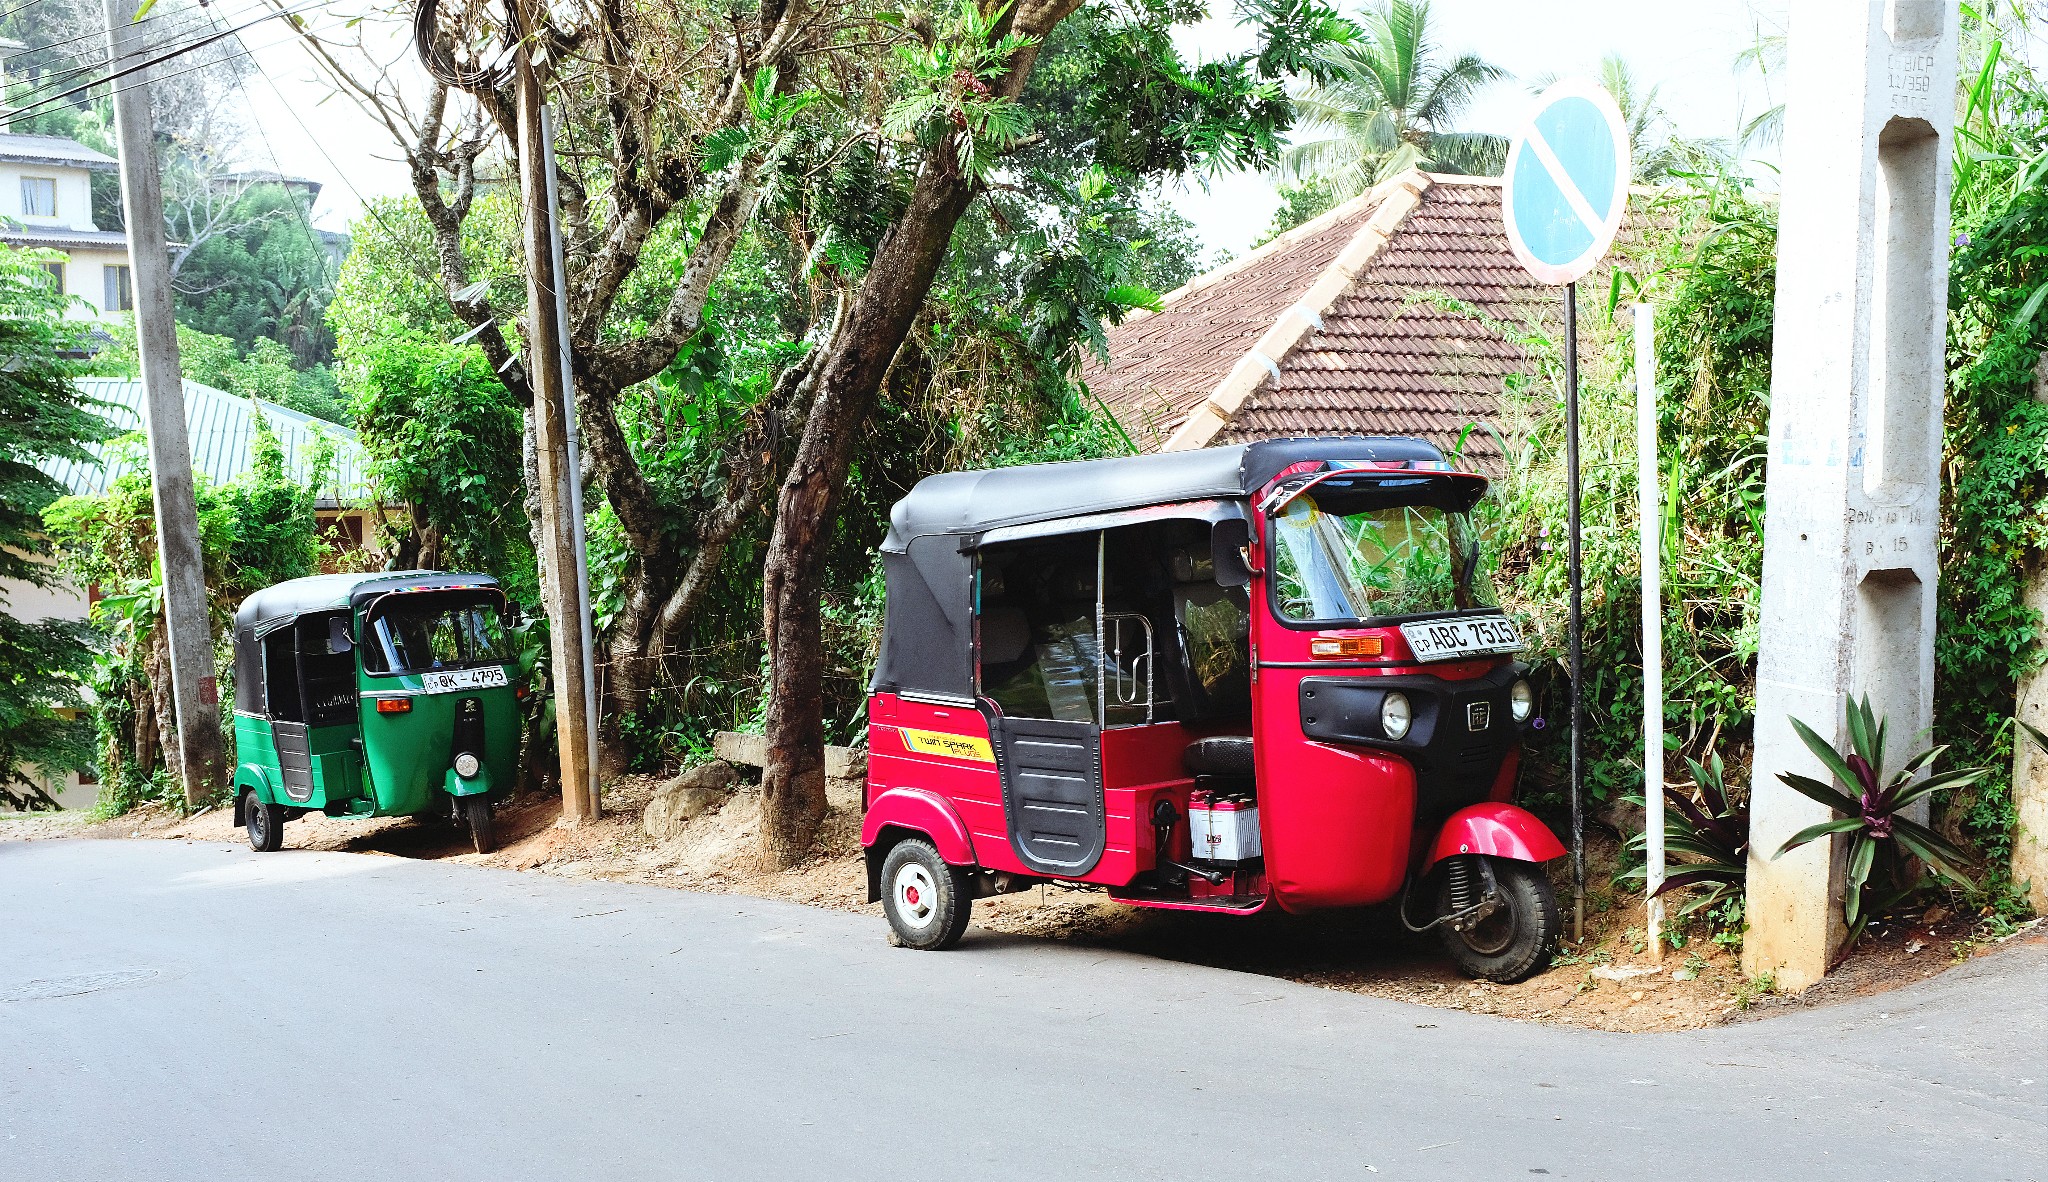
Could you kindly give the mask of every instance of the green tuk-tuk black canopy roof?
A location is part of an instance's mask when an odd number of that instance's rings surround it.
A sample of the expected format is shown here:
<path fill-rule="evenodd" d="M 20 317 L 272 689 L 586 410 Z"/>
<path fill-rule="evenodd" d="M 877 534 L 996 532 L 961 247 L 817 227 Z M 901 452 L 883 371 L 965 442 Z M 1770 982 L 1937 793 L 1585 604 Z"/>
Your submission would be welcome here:
<path fill-rule="evenodd" d="M 922 480 L 892 509 L 890 527 L 882 547 L 886 581 L 886 626 L 870 691 L 906 691 L 965 701 L 973 696 L 972 614 L 973 550 L 982 534 L 1000 528 L 1154 506 L 1251 496 L 1282 472 L 1302 462 L 1442 462 L 1442 453 L 1425 441 L 1389 436 L 1273 440 L 1180 452 L 937 474 Z"/>
<path fill-rule="evenodd" d="M 317 575 L 283 582 L 253 593 L 244 600 L 236 614 L 236 632 L 277 619 L 296 617 L 307 612 L 346 607 L 358 608 L 377 595 L 396 590 L 497 589 L 497 581 L 488 575 L 415 570 L 409 571 Z"/>

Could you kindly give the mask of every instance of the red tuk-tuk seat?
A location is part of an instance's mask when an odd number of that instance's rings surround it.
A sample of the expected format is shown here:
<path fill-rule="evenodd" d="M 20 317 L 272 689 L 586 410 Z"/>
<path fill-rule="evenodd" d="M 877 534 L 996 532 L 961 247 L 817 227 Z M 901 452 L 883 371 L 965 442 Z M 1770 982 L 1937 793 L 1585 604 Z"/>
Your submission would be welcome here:
<path fill-rule="evenodd" d="M 1249 736 L 1224 735 L 1203 738 L 1186 745 L 1183 754 L 1183 764 L 1186 771 L 1193 776 L 1250 777 L 1254 776 L 1253 741 Z"/>

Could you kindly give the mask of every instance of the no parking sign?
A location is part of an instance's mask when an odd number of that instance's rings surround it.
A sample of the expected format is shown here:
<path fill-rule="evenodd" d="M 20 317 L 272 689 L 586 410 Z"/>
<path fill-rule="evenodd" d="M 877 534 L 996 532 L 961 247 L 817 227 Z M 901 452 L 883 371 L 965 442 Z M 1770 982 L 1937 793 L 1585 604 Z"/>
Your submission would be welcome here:
<path fill-rule="evenodd" d="M 1608 250 L 1625 215 L 1631 171 L 1630 144 L 1622 114 L 1612 97 L 1598 85 L 1580 79 L 1555 83 L 1538 98 L 1533 115 L 1514 138 L 1504 167 L 1502 209 L 1511 250 L 1535 279 L 1548 284 L 1569 284 L 1588 273 Z"/>

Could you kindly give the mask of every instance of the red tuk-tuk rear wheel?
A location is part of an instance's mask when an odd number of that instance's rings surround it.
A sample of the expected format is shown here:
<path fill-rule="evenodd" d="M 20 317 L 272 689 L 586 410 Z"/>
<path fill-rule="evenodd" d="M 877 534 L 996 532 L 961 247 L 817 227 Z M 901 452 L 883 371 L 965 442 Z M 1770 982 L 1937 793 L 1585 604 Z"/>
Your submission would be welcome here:
<path fill-rule="evenodd" d="M 1499 900 L 1498 908 L 1461 932 L 1446 922 L 1435 928 L 1446 951 L 1465 974 L 1507 985 L 1521 981 L 1548 967 L 1555 954 L 1563 931 L 1554 889 L 1540 864 L 1497 858 L 1486 858 Z M 1439 915 L 1452 911 L 1451 888 L 1447 875 L 1439 896 Z M 1481 855 L 1459 855 L 1478 859 Z"/>
<path fill-rule="evenodd" d="M 932 843 L 921 838 L 907 838 L 892 848 L 884 862 L 881 876 L 883 909 L 892 929 L 894 944 L 922 950 L 943 950 L 957 943 L 967 928 L 973 900 L 965 872 L 946 863 Z"/>

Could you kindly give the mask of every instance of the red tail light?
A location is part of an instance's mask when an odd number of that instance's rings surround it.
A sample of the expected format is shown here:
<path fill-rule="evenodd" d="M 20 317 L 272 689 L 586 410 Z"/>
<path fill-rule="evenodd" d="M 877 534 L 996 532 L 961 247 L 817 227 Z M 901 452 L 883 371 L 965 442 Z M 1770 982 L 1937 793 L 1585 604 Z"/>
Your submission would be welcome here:
<path fill-rule="evenodd" d="M 401 714 L 410 712 L 412 705 L 410 698 L 379 698 L 376 705 L 376 712 L 382 714 Z"/>

